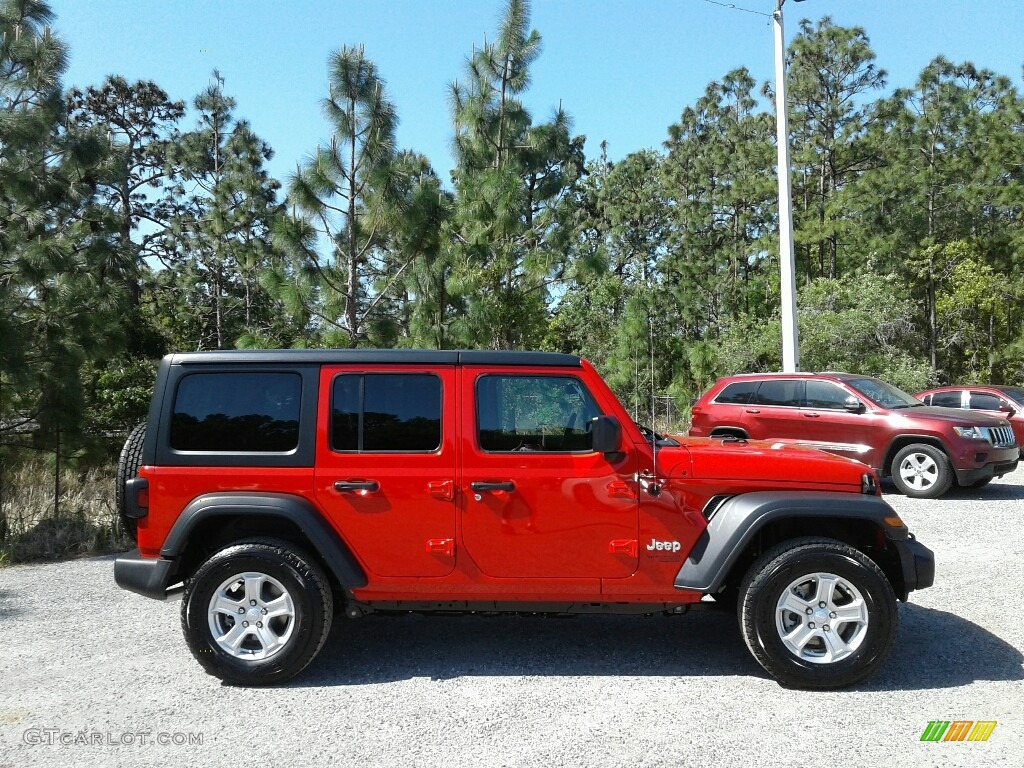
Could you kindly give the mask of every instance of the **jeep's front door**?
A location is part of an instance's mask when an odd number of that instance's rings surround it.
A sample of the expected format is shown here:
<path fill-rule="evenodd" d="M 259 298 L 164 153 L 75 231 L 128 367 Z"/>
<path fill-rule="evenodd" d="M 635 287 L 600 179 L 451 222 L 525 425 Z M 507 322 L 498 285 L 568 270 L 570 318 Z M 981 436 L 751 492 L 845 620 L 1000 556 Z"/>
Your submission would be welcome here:
<path fill-rule="evenodd" d="M 466 366 L 461 370 L 463 457 L 460 503 L 463 541 L 468 555 L 485 574 L 496 577 L 622 578 L 631 574 L 637 569 L 638 503 L 635 491 L 636 456 L 628 452 L 613 462 L 591 449 L 590 420 L 604 411 L 579 376 L 536 369 L 485 369 Z"/>
<path fill-rule="evenodd" d="M 325 366 L 321 371 L 315 479 L 315 495 L 346 542 L 366 568 L 379 576 L 406 577 L 444 576 L 454 569 L 456 524 L 456 391 L 454 366 L 434 366 L 419 371 L 409 366 Z"/>

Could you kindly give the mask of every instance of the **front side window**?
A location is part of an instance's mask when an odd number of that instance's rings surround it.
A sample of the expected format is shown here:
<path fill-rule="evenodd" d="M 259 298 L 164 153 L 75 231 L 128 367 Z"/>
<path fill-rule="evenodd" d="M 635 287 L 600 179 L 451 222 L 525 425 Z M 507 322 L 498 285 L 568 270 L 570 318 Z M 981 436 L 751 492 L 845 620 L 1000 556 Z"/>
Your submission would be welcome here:
<path fill-rule="evenodd" d="M 301 376 L 292 373 L 252 372 L 226 373 L 197 373 L 184 376 L 178 385 L 170 424 L 170 444 L 172 449 L 180 451 L 249 453 L 253 452 L 280 453 L 292 451 L 298 447 L 301 394 Z"/>
<path fill-rule="evenodd" d="M 845 390 L 832 382 L 815 380 L 806 380 L 805 403 L 808 408 L 843 410 L 849 402 L 857 400 Z"/>
<path fill-rule="evenodd" d="M 384 373 L 380 374 L 342 374 L 334 378 L 332 394 L 331 447 L 334 451 L 398 452 L 435 452 L 441 445 L 442 390 L 440 378 L 431 374 Z"/>
<path fill-rule="evenodd" d="M 562 376 L 518 376 L 484 375 L 476 382 L 478 443 L 482 450 L 493 452 L 530 451 L 553 452 L 590 452 L 592 444 L 590 422 L 601 413 L 591 394 L 577 378 Z"/>
<path fill-rule="evenodd" d="M 990 394 L 977 392 L 970 392 L 969 408 L 977 410 L 999 411 L 1003 405 L 1003 401 L 998 397 Z"/>

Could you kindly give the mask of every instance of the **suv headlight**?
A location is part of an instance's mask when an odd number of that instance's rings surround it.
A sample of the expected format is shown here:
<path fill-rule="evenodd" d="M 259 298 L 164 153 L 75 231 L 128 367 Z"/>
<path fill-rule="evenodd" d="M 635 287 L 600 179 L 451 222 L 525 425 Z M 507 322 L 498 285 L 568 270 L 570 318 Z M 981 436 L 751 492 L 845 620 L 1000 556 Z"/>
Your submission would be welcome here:
<path fill-rule="evenodd" d="M 954 426 L 953 428 L 957 435 L 964 438 L 982 440 L 986 440 L 987 438 L 982 432 L 980 427 L 974 426 Z"/>

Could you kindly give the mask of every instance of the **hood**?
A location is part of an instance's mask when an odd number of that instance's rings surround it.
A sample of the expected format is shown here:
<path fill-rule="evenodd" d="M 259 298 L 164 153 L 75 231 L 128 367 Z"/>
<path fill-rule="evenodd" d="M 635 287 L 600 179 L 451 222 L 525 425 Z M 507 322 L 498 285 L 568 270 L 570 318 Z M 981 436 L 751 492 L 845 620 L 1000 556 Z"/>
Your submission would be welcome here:
<path fill-rule="evenodd" d="M 866 465 L 856 460 L 805 447 L 785 443 L 768 441 L 726 441 L 708 438 L 681 438 L 682 447 L 658 449 L 658 462 L 673 477 L 675 468 L 682 469 L 683 454 L 688 451 L 692 479 L 708 479 L 814 483 L 831 486 L 838 484 L 860 486 L 863 474 L 871 471 Z"/>
<path fill-rule="evenodd" d="M 889 415 L 903 417 L 910 419 L 921 419 L 944 422 L 952 424 L 965 425 L 1010 427 L 1010 423 L 1004 415 L 996 412 L 988 413 L 980 411 L 932 406 L 921 406 L 902 409 L 893 409 L 889 411 Z"/>

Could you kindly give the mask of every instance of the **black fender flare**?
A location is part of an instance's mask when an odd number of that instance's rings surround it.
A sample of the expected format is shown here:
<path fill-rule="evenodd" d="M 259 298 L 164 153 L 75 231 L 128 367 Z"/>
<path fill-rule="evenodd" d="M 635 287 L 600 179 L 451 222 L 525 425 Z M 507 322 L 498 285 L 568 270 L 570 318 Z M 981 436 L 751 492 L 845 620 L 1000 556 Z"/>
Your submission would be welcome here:
<path fill-rule="evenodd" d="M 713 593 L 719 590 L 736 561 L 759 530 L 774 520 L 798 518 L 835 518 L 839 521 L 852 519 L 868 521 L 878 527 L 890 540 L 901 541 L 909 538 L 909 530 L 901 523 L 895 526 L 885 518 L 900 520 L 895 511 L 879 496 L 834 492 L 754 492 L 735 496 L 722 503 L 716 510 L 674 580 L 674 587 L 706 593 Z"/>
<path fill-rule="evenodd" d="M 161 557 L 174 560 L 184 552 L 191 534 L 200 523 L 210 518 L 223 516 L 283 518 L 296 525 L 342 587 L 348 589 L 364 587 L 367 583 L 366 574 L 346 544 L 313 504 L 300 497 L 287 494 L 265 493 L 245 494 L 234 492 L 205 494 L 191 501 L 178 517 L 167 536 L 161 550 Z"/>

